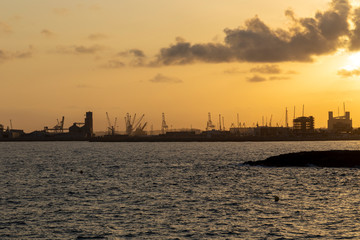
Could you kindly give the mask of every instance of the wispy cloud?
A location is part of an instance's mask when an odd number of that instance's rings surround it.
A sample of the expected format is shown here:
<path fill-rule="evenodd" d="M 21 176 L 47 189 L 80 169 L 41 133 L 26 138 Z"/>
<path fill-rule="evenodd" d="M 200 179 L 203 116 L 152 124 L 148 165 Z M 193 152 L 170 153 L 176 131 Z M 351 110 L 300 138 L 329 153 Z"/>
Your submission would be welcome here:
<path fill-rule="evenodd" d="M 285 76 L 273 76 L 269 77 L 269 80 L 289 80 L 292 78 Z"/>
<path fill-rule="evenodd" d="M 280 74 L 282 72 L 279 66 L 277 65 L 262 65 L 250 69 L 250 72 L 256 73 L 267 74 Z"/>
<path fill-rule="evenodd" d="M 293 70 L 290 70 L 285 73 L 287 74 L 294 75 L 299 73 Z"/>
<path fill-rule="evenodd" d="M 253 75 L 255 76 L 249 77 L 248 76 L 247 81 L 256 83 L 259 82 L 263 82 L 267 80 L 267 79 L 258 75 Z"/>
<path fill-rule="evenodd" d="M 105 47 L 98 45 L 87 46 L 79 45 L 76 45 L 72 46 L 59 46 L 56 48 L 56 52 L 58 53 L 65 54 L 89 54 L 87 55 L 95 54 L 105 49 Z"/>
<path fill-rule="evenodd" d="M 2 63 L 6 61 L 17 59 L 23 59 L 30 58 L 32 57 L 34 52 L 34 48 L 32 46 L 28 46 L 30 47 L 26 50 L 12 52 L 10 51 L 5 51 L 0 49 L 0 63 Z"/>
<path fill-rule="evenodd" d="M 110 60 L 105 64 L 104 64 L 100 67 L 112 69 L 122 68 L 126 66 L 127 65 L 123 62 L 119 60 L 113 59 L 115 60 Z"/>
<path fill-rule="evenodd" d="M 224 73 L 227 74 L 242 74 L 247 72 L 248 71 L 244 71 L 237 68 L 230 68 L 232 69 L 228 69 L 224 70 Z"/>
<path fill-rule="evenodd" d="M 143 51 L 139 49 L 131 49 L 126 51 L 120 52 L 116 55 L 123 57 L 133 56 L 134 57 L 145 57 L 145 55 Z"/>
<path fill-rule="evenodd" d="M 88 40 L 89 38 L 90 40 L 95 41 L 104 39 L 108 38 L 108 36 L 104 34 L 98 33 L 94 33 L 96 34 L 91 34 L 88 36 Z"/>
<path fill-rule="evenodd" d="M 78 4 L 77 7 L 78 9 L 85 10 L 98 11 L 102 9 L 102 7 L 101 6 L 97 4 L 92 4 L 92 5 L 81 3 L 83 4 Z"/>
<path fill-rule="evenodd" d="M 12 33 L 12 29 L 7 23 L 3 22 L 0 21 L 0 33 L 7 34 L 8 34 Z"/>
<path fill-rule="evenodd" d="M 56 36 L 55 35 L 53 32 L 47 29 L 43 29 L 41 32 L 41 35 L 49 38 Z"/>
<path fill-rule="evenodd" d="M 170 77 L 165 76 L 161 74 L 157 74 L 157 75 L 149 80 L 150 82 L 155 83 L 182 83 L 183 81 L 181 79 Z"/>
<path fill-rule="evenodd" d="M 117 53 L 116 57 L 127 58 L 129 62 L 128 63 L 129 66 L 137 67 L 141 67 L 146 66 L 146 56 L 142 50 L 138 49 L 131 49 L 129 50 Z"/>
<path fill-rule="evenodd" d="M 343 77 L 349 77 L 356 76 L 360 76 L 360 69 L 357 69 L 351 70 L 342 69 L 338 71 L 337 74 Z"/>
<path fill-rule="evenodd" d="M 53 13 L 57 15 L 62 16 L 68 15 L 70 11 L 68 10 L 70 9 L 64 8 L 54 8 L 53 11 Z"/>

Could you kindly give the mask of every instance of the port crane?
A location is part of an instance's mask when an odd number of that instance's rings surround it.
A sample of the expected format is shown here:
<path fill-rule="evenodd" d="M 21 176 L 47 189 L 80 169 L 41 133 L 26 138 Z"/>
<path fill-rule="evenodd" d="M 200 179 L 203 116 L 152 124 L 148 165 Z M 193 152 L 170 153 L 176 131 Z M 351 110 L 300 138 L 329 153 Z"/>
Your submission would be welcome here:
<path fill-rule="evenodd" d="M 166 114 L 162 113 L 162 120 L 161 133 L 164 134 L 165 134 L 168 129 L 168 125 L 166 124 L 165 115 Z"/>
<path fill-rule="evenodd" d="M 212 122 L 211 118 L 211 114 L 209 111 L 208 116 L 208 118 L 206 130 L 209 131 L 215 129 L 215 126 Z"/>
<path fill-rule="evenodd" d="M 114 125 L 111 124 L 110 118 L 108 112 L 106 112 L 107 119 L 108 125 L 108 135 L 112 135 L 114 136 L 116 132 L 116 128 L 117 118 L 115 118 L 114 123 Z"/>
<path fill-rule="evenodd" d="M 58 118 L 57 120 L 57 124 L 52 128 L 44 127 L 44 130 L 47 132 L 59 133 L 63 133 L 64 131 L 64 121 L 65 119 L 63 115 L 61 120 L 60 122 Z"/>
<path fill-rule="evenodd" d="M 146 135 L 146 132 L 145 134 L 144 130 L 147 124 L 147 122 L 146 122 L 143 124 L 141 123 L 145 115 L 143 114 L 136 122 L 136 115 L 135 113 L 133 118 L 128 112 L 125 117 L 126 134 L 131 135 Z"/>

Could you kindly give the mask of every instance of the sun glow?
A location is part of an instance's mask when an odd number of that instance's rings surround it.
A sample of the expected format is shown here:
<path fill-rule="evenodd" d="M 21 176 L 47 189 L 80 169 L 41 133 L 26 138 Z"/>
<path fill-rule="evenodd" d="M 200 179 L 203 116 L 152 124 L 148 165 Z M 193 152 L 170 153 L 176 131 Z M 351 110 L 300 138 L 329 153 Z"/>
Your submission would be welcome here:
<path fill-rule="evenodd" d="M 357 0 L 352 0 L 351 3 L 351 4 L 353 8 L 360 7 L 360 2 Z"/>
<path fill-rule="evenodd" d="M 344 69 L 348 71 L 353 71 L 351 70 L 359 69 L 360 67 L 360 52 L 356 52 L 358 53 L 351 54 L 348 58 L 346 65 L 341 68 Z"/>

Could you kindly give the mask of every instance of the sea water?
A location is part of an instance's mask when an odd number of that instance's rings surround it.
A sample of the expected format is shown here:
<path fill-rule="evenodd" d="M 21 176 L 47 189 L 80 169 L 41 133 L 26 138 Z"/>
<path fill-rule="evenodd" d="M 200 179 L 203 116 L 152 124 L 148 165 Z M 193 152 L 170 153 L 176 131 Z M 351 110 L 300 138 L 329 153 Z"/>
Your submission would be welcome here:
<path fill-rule="evenodd" d="M 277 154 L 300 151 L 340 149 L 360 150 L 360 141 L 322 142 L 270 142 L 156 143 L 101 143 L 79 142 L 0 142 L 0 239 L 306 239 L 360 239 L 360 169 L 344 169 L 311 167 L 305 168 L 294 167 L 280 168 L 243 166 L 243 162 L 250 160 L 260 160 Z M 275 196 L 279 196 L 279 201 L 274 201 Z"/>

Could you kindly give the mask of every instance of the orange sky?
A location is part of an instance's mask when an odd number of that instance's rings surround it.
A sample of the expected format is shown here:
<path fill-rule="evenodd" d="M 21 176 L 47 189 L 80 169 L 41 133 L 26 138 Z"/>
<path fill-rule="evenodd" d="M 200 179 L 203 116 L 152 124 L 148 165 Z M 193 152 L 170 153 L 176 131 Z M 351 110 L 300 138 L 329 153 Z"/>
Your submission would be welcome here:
<path fill-rule="evenodd" d="M 165 112 L 168 125 L 174 128 L 191 127 L 205 129 L 208 111 L 212 113 L 213 121 L 217 122 L 218 114 L 225 116 L 225 125 L 229 128 L 239 112 L 240 120 L 250 126 L 272 116 L 273 125 L 285 123 L 285 107 L 289 109 L 289 119 L 292 119 L 294 105 L 298 117 L 301 113 L 302 105 L 305 104 L 305 115 L 314 115 L 316 127 L 326 127 L 327 111 L 342 114 L 344 101 L 351 114 L 354 127 L 360 127 L 360 85 L 359 81 L 360 69 L 360 15 L 359 5 L 356 1 L 336 0 L 289 1 L 239 0 L 220 1 L 216 0 L 174 0 L 170 1 L 126 0 L 71 0 L 57 1 L 39 0 L 33 1 L 14 0 L 3 3 L 0 9 L 0 70 L 1 88 L 0 123 L 7 126 L 12 118 L 13 127 L 27 131 L 40 130 L 45 126 L 53 126 L 64 114 L 66 127 L 83 120 L 86 111 L 94 111 L 95 131 L 106 130 L 106 112 L 119 119 L 119 130 L 124 130 L 124 117 L 127 112 L 140 114 L 144 113 L 149 126 L 159 129 L 161 124 L 161 113 Z"/>

